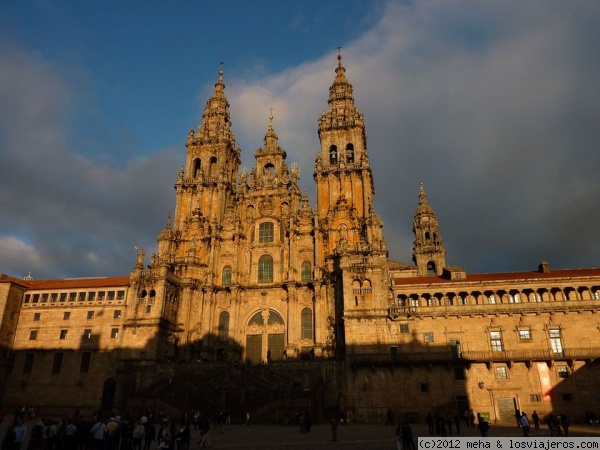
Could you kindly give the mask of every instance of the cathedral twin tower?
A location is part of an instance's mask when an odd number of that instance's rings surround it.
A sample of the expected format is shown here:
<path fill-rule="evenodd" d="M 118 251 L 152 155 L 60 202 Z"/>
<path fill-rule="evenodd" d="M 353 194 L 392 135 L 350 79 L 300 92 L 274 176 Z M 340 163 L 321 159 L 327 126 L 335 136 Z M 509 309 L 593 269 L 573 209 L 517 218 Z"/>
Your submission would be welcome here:
<path fill-rule="evenodd" d="M 279 145 L 271 117 L 263 147 L 255 151 L 255 166 L 248 172 L 240 169 L 240 153 L 232 129 L 222 69 L 197 131 L 190 130 L 187 137 L 187 161 L 177 177 L 175 213 L 158 237 L 158 250 L 151 258 L 149 269 L 144 269 L 142 254 L 131 277 L 131 289 L 139 295 L 135 313 L 124 332 L 134 334 L 129 342 L 153 346 L 158 356 L 196 359 L 201 358 L 258 363 L 285 358 L 341 357 L 361 340 L 357 324 L 366 317 L 384 317 L 392 301 L 386 243 L 382 233 L 382 223 L 373 208 L 374 192 L 373 179 L 367 151 L 364 117 L 354 104 L 353 88 L 346 78 L 342 58 L 339 54 L 335 79 L 329 90 L 328 108 L 317 121 L 321 147 L 315 163 L 316 210 L 311 209 L 307 195 L 302 194 L 298 185 L 299 171 L 295 163 L 288 167 L 285 151 Z M 445 264 L 445 251 L 438 233 L 437 219 L 428 204 L 421 184 L 420 199 L 414 220 L 415 243 L 413 258 L 417 268 L 410 268 L 420 275 L 441 274 Z M 153 306 L 154 299 L 162 299 L 159 305 Z"/>

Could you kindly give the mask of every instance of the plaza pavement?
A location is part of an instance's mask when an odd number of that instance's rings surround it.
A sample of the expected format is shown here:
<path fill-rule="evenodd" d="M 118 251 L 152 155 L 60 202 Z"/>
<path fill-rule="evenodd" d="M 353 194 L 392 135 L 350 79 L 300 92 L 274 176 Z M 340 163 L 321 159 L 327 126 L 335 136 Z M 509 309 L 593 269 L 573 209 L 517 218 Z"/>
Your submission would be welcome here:
<path fill-rule="evenodd" d="M 378 424 L 365 424 L 355 423 L 351 425 L 339 425 L 337 433 L 339 439 L 335 442 L 331 442 L 331 427 L 327 424 L 318 424 L 311 426 L 311 433 L 300 433 L 298 426 L 292 426 L 253 424 L 248 427 L 238 424 L 226 425 L 221 435 L 217 429 L 212 428 L 209 436 L 213 449 L 240 449 L 247 450 L 270 449 L 309 449 L 322 450 L 327 449 L 360 450 L 396 450 L 395 427 Z M 600 427 L 593 427 L 578 425 L 572 425 L 570 429 L 570 437 L 580 437 L 584 436 L 593 437 L 600 442 Z M 522 436 L 521 428 L 514 426 L 490 425 L 489 437 L 500 436 L 504 437 L 515 436 Z M 428 437 L 427 425 L 418 423 L 411 425 L 416 446 L 420 437 Z M 461 423 L 461 434 L 454 434 L 448 436 L 480 436 L 476 428 L 465 428 Z M 192 429 L 191 436 L 190 450 L 200 450 L 196 443 L 201 439 L 200 432 Z M 543 426 L 540 430 L 531 430 L 531 437 L 549 437 L 548 428 Z M 4 437 L 7 424 L 6 420 L 0 426 L 0 436 Z M 28 431 L 34 425 L 36 421 L 28 421 Z M 156 444 L 152 444 L 151 450 L 156 450 Z"/>
<path fill-rule="evenodd" d="M 218 430 L 212 429 L 209 436 L 213 449 L 242 449 L 246 450 L 263 449 L 332 449 L 339 448 L 345 450 L 396 450 L 395 427 L 379 424 L 355 424 L 350 425 L 338 426 L 337 434 L 339 439 L 335 442 L 331 442 L 331 426 L 324 424 L 313 425 L 310 433 L 300 433 L 299 427 L 293 426 L 261 425 L 252 425 L 248 427 L 241 425 L 226 425 L 223 434 L 219 434 Z M 569 437 L 593 436 L 600 441 L 600 427 L 590 427 L 578 425 L 573 425 L 570 429 Z M 489 436 L 522 436 L 522 430 L 515 426 L 490 426 Z M 424 437 L 429 436 L 427 432 L 427 426 L 423 424 L 414 424 L 410 426 L 413 430 L 415 445 L 417 445 L 419 436 Z M 456 434 L 452 436 L 480 436 L 476 428 L 465 428 L 461 426 L 461 435 Z M 546 427 L 539 430 L 531 430 L 531 437 L 549 437 L 549 431 Z M 199 431 L 192 431 L 192 439 L 190 450 L 200 449 L 196 444 L 200 437 Z"/>

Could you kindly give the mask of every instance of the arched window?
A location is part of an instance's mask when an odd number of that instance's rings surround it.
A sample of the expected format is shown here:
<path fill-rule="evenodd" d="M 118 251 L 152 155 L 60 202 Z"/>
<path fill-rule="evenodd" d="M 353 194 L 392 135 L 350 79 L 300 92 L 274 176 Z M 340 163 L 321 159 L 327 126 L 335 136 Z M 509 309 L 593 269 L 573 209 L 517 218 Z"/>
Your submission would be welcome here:
<path fill-rule="evenodd" d="M 436 266 L 434 262 L 432 261 L 431 261 L 427 263 L 427 275 L 436 275 Z"/>
<path fill-rule="evenodd" d="M 308 308 L 304 308 L 301 313 L 301 339 L 313 339 L 312 311 Z"/>
<path fill-rule="evenodd" d="M 217 177 L 218 175 L 217 157 L 211 157 L 210 162 L 209 173 L 210 171 L 210 177 Z"/>
<path fill-rule="evenodd" d="M 301 266 L 301 280 L 303 281 L 307 281 L 311 280 L 311 275 L 312 277 L 311 270 L 311 263 L 308 261 L 304 261 Z"/>
<path fill-rule="evenodd" d="M 264 255 L 259 259 L 258 268 L 258 283 L 273 283 L 273 258 L 269 255 Z"/>
<path fill-rule="evenodd" d="M 222 285 L 227 286 L 231 285 L 232 279 L 232 270 L 230 266 L 225 266 L 222 271 Z"/>
<path fill-rule="evenodd" d="M 273 178 L 275 174 L 275 168 L 273 164 L 269 163 L 264 166 L 263 171 L 264 175 L 269 175 Z"/>
<path fill-rule="evenodd" d="M 193 168 L 193 178 L 197 178 L 200 176 L 201 172 L 201 160 L 198 158 L 197 157 L 194 161 Z"/>
<path fill-rule="evenodd" d="M 228 312 L 222 311 L 219 317 L 218 334 L 218 338 L 220 342 L 227 342 L 229 337 L 229 319 L 230 317 Z"/>
<path fill-rule="evenodd" d="M 259 225 L 259 243 L 268 243 L 273 242 L 274 238 L 274 224 L 271 222 L 264 222 Z"/>
<path fill-rule="evenodd" d="M 334 145 L 330 146 L 329 155 L 330 164 L 337 164 L 337 160 L 338 156 L 337 151 L 337 147 Z"/>
<path fill-rule="evenodd" d="M 429 232 L 425 232 L 425 239 L 426 241 L 430 241 L 430 234 Z"/>
<path fill-rule="evenodd" d="M 354 161 L 354 148 L 353 144 L 347 144 L 346 149 L 346 159 L 348 163 L 353 163 Z"/>

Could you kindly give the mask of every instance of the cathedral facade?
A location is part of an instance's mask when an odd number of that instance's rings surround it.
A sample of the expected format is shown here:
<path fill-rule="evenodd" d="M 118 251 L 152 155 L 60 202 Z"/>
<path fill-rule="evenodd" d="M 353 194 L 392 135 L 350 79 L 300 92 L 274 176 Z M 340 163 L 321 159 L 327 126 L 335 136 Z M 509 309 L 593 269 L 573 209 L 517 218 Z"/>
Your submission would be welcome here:
<path fill-rule="evenodd" d="M 512 420 L 516 409 L 549 414 L 559 409 L 577 415 L 587 409 L 600 411 L 599 357 L 600 353 L 600 269 L 552 270 L 547 262 L 531 272 L 468 274 L 459 267 L 448 266 L 437 219 L 421 183 L 412 227 L 415 235 L 412 265 L 389 261 L 382 223 L 374 210 L 374 185 L 367 147 L 364 117 L 356 105 L 340 54 L 326 110 L 318 119 L 319 150 L 315 160 L 316 208 L 298 186 L 299 172 L 279 143 L 271 114 L 263 146 L 254 153 L 255 163 L 250 172 L 240 169 L 240 154 L 231 123 L 222 70 L 204 110 L 200 127 L 187 133 L 187 158 L 176 179 L 174 213 L 158 236 L 157 250 L 148 259 L 142 250 L 129 277 L 56 280 L 20 280 L 3 274 L 0 278 L 0 325 L 5 405 L 40 404 L 40 392 L 46 407 L 99 406 L 105 409 L 126 408 L 158 398 L 162 379 L 185 381 L 184 372 L 194 376 L 210 367 L 264 367 L 263 378 L 269 382 L 268 370 L 299 374 L 304 392 L 314 392 L 312 407 L 337 411 L 352 410 L 357 418 L 381 417 L 391 407 L 414 418 L 429 411 L 476 409 L 496 421 Z M 214 407 L 228 407 L 225 394 Z"/>

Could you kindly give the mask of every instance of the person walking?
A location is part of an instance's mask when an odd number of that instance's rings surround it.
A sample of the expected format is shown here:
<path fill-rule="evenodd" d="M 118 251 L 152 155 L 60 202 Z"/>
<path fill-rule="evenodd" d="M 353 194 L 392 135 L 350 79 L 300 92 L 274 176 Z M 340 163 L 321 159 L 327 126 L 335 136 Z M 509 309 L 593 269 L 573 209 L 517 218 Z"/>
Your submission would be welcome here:
<path fill-rule="evenodd" d="M 335 415 L 333 415 L 330 421 L 332 437 L 332 441 L 337 441 L 337 434 L 338 420 Z"/>
<path fill-rule="evenodd" d="M 520 419 L 520 425 L 522 428 L 524 438 L 525 437 L 529 437 L 530 431 L 530 424 L 526 413 L 522 411 Z"/>

